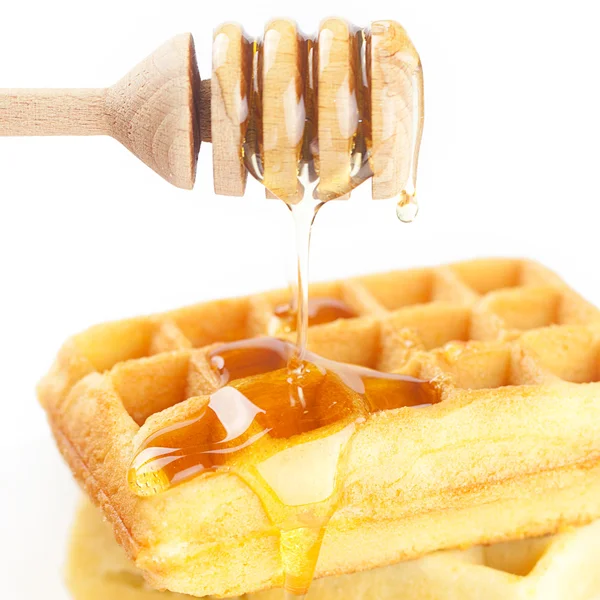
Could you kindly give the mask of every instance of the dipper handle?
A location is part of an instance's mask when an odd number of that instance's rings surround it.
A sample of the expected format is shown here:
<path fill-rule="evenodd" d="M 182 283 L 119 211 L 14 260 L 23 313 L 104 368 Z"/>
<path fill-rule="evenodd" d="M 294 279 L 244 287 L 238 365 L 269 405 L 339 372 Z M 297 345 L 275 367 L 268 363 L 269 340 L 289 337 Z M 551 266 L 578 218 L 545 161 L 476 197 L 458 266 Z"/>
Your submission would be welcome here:
<path fill-rule="evenodd" d="M 68 135 L 104 135 L 109 133 L 105 109 L 106 89 L 0 89 L 0 136 L 57 136 Z"/>
<path fill-rule="evenodd" d="M 200 104 L 206 100 L 206 87 L 201 84 L 191 34 L 181 34 L 165 43 L 113 86 L 103 89 L 0 89 L 0 136 L 109 135 L 116 139 L 166 180 L 180 188 L 191 189 L 194 185 L 197 159 L 200 143 Z"/>

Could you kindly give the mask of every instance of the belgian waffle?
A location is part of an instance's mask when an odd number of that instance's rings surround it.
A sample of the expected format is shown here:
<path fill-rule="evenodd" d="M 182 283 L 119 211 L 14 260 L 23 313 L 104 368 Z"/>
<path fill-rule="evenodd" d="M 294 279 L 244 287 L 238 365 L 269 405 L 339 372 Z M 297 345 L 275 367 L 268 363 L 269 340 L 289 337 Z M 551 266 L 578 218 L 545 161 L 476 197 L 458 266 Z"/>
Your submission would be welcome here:
<path fill-rule="evenodd" d="M 418 559 L 359 573 L 317 580 L 309 593 L 308 600 L 346 600 L 350 598 L 365 600 L 457 600 L 526 600 L 590 600 L 600 597 L 600 520 L 590 524 L 559 535 L 474 547 L 464 550 L 445 550 Z M 189 596 L 152 590 L 145 584 L 142 574 L 127 558 L 125 553 L 115 542 L 111 529 L 102 519 L 98 510 L 86 501 L 78 512 L 71 540 L 67 569 L 68 584 L 75 600 L 104 600 L 111 598 L 122 600 L 190 600 Z M 244 596 L 245 600 L 281 600 L 281 590 L 272 590 Z"/>
<path fill-rule="evenodd" d="M 436 380 L 441 402 L 419 410 L 402 408 L 371 414 L 355 435 L 347 461 L 343 505 L 328 524 L 317 569 L 317 577 L 362 571 L 445 549 L 553 533 L 600 517 L 600 374 L 600 312 L 545 268 L 529 261 L 495 259 L 369 276 L 312 286 L 310 295 L 342 298 L 360 316 L 310 328 L 309 349 L 330 359 Z M 233 595 L 282 585 L 278 540 L 256 495 L 236 476 L 225 473 L 193 479 L 156 497 L 138 498 L 126 486 L 126 473 L 137 443 L 165 423 L 186 417 L 195 399 L 206 391 L 207 356 L 213 344 L 265 334 L 272 326 L 273 307 L 288 297 L 281 291 L 196 305 L 167 313 L 96 326 L 68 340 L 38 391 L 60 449 L 89 496 L 101 507 L 121 543 L 152 586 L 195 595 Z"/>

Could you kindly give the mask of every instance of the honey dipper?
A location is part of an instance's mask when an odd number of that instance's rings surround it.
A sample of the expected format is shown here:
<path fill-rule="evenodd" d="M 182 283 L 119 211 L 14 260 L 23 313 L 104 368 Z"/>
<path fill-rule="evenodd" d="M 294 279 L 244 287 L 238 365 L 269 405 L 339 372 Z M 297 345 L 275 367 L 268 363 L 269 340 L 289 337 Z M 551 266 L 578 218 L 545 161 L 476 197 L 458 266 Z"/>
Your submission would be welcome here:
<path fill-rule="evenodd" d="M 368 177 L 373 179 L 372 198 L 386 198 L 413 192 L 422 123 L 422 77 L 419 57 L 402 26 L 392 21 L 375 21 L 369 30 L 356 30 L 343 19 L 333 18 L 322 22 L 317 37 L 303 37 L 291 20 L 274 20 L 267 24 L 262 40 L 250 40 L 239 25 L 227 24 L 218 27 L 214 33 L 212 80 L 200 80 L 192 34 L 181 34 L 169 40 L 113 86 L 103 89 L 0 89 L 0 136 L 109 135 L 118 140 L 152 169 L 175 186 L 191 190 L 195 181 L 197 159 L 201 141 L 213 143 L 214 190 L 218 195 L 243 196 L 248 170 L 263 182 L 269 193 L 292 202 L 299 197 L 298 171 L 301 164 L 308 163 L 320 180 L 319 193 L 325 199 L 343 196 Z"/>

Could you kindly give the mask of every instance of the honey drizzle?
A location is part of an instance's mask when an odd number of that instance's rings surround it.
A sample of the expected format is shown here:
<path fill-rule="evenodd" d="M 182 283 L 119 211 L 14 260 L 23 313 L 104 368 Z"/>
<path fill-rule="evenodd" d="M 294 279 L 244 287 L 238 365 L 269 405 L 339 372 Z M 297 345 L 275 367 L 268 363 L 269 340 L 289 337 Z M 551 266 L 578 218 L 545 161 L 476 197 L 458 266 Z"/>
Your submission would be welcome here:
<path fill-rule="evenodd" d="M 309 303 L 308 292 L 310 245 L 312 228 L 318 212 L 324 204 L 318 201 L 314 202 L 311 198 L 307 198 L 295 205 L 288 205 L 292 213 L 295 229 L 297 264 L 296 276 L 291 278 L 290 285 L 292 292 L 292 298 L 295 298 L 296 326 L 296 351 L 297 357 L 300 361 L 304 359 L 308 342 L 309 312 Z"/>
<path fill-rule="evenodd" d="M 155 494 L 196 476 L 225 469 L 240 476 L 258 496 L 279 535 L 285 598 L 303 598 L 312 580 L 325 530 L 340 501 L 347 458 L 354 432 L 374 411 L 429 405 L 439 400 L 434 384 L 404 376 L 383 373 L 327 360 L 307 351 L 307 336 L 310 314 L 307 283 L 311 226 L 323 202 L 341 197 L 371 177 L 379 148 L 373 148 L 370 84 L 373 38 L 367 29 L 351 32 L 351 50 L 355 79 L 343 93 L 353 93 L 356 101 L 355 127 L 347 132 L 351 139 L 350 166 L 341 165 L 344 184 L 319 188 L 320 162 L 318 136 L 318 78 L 321 54 L 320 39 L 300 38 L 297 69 L 307 75 L 293 79 L 280 100 L 287 103 L 285 128 L 278 128 L 278 135 L 290 135 L 298 146 L 298 187 L 283 194 L 277 166 L 269 165 L 269 178 L 265 174 L 265 152 L 269 149 L 269 160 L 278 161 L 262 126 L 271 116 L 263 113 L 263 88 L 269 67 L 277 57 L 277 45 L 270 44 L 268 60 L 264 39 L 249 43 L 252 72 L 243 126 L 242 158 L 248 171 L 289 206 L 295 220 L 297 256 L 293 282 L 294 298 L 287 316 L 296 315 L 297 345 L 267 337 L 221 345 L 208 357 L 222 387 L 210 396 L 193 399 L 198 409 L 186 421 L 174 423 L 148 436 L 136 452 L 127 478 L 134 493 L 144 496 Z M 422 127 L 422 74 L 417 53 L 404 32 L 403 64 L 412 86 L 411 126 L 390 135 L 408 135 L 410 145 L 407 170 L 396 212 L 401 220 L 411 220 L 414 210 L 417 161 Z M 301 139 L 296 140 L 300 114 L 304 120 Z M 319 469 L 322 476 L 315 478 L 313 469 Z M 289 93 L 297 93 L 292 102 Z"/>
<path fill-rule="evenodd" d="M 183 421 L 172 423 L 147 437 L 137 451 L 128 475 L 129 486 L 137 495 L 146 496 L 161 492 L 199 475 L 226 470 L 240 476 L 259 497 L 270 520 L 279 532 L 285 589 L 296 595 L 305 593 L 311 582 L 325 529 L 340 500 L 344 480 L 345 462 L 353 433 L 373 413 L 394 408 L 430 405 L 439 401 L 437 388 L 432 383 L 403 375 L 382 373 L 367 368 L 331 361 L 308 351 L 302 369 L 298 369 L 295 344 L 274 338 L 256 338 L 221 345 L 207 356 L 221 387 L 208 397 L 198 398 L 196 410 Z"/>

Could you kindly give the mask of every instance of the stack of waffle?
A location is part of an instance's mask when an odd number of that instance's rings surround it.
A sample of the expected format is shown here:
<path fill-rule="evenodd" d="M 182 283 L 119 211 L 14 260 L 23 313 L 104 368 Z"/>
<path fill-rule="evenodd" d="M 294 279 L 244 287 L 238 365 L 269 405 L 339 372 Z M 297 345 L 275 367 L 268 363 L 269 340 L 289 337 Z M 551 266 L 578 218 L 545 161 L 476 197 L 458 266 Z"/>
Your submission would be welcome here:
<path fill-rule="evenodd" d="M 559 537 L 483 548 L 479 545 L 546 535 L 589 523 L 600 515 L 600 312 L 544 267 L 527 261 L 498 259 L 467 262 L 436 268 L 396 272 L 313 286 L 310 296 L 341 298 L 357 316 L 309 328 L 309 349 L 333 360 L 435 380 L 440 402 L 421 409 L 400 408 L 371 414 L 355 435 L 345 469 L 343 503 L 327 527 L 316 575 L 328 578 L 314 584 L 313 598 L 343 598 L 343 586 L 351 586 L 355 598 L 377 598 L 405 598 L 533 597 L 591 598 L 590 590 L 600 592 L 592 571 L 595 524 Z M 165 493 L 149 498 L 137 498 L 126 486 L 127 471 L 137 443 L 163 425 L 189 416 L 194 400 L 214 390 L 206 388 L 210 352 L 215 344 L 273 333 L 275 306 L 288 298 L 284 291 L 202 304 L 159 315 L 97 326 L 68 340 L 38 391 L 61 451 L 90 498 L 99 505 L 121 545 L 152 587 L 196 595 L 233 595 L 281 586 L 282 578 L 278 540 L 259 500 L 239 478 L 227 472 L 194 478 Z M 146 594 L 128 564 L 123 581 L 100 567 L 89 576 L 136 588 L 131 593 Z M 80 517 L 80 528 L 93 527 L 93 517 Z M 81 553 L 82 576 L 91 547 Z M 426 555 L 420 560 L 394 566 L 389 565 Z M 109 561 L 114 550 L 100 546 Z M 356 595 L 363 586 L 374 591 Z"/>

